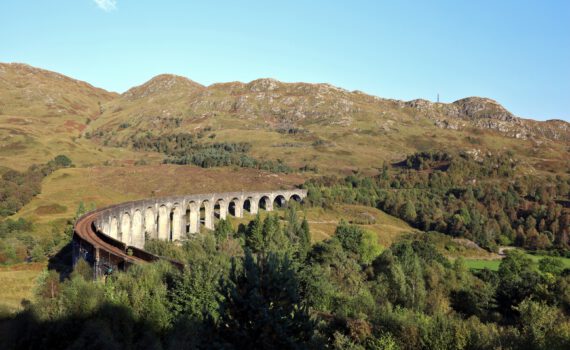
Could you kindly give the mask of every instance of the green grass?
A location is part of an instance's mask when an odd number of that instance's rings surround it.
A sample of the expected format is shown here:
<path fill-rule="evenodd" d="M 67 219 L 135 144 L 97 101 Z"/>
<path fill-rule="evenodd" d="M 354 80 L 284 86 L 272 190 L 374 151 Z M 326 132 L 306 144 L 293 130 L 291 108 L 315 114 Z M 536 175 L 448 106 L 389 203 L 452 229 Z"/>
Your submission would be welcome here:
<path fill-rule="evenodd" d="M 498 271 L 501 260 L 499 259 L 490 260 L 476 259 L 465 259 L 465 265 L 470 269 L 478 270 L 486 268 L 493 271 Z M 542 259 L 549 256 L 543 255 L 536 255 L 527 253 L 526 256 L 528 257 L 536 263 L 537 263 Z M 570 268 L 570 258 L 555 257 L 559 260 L 563 262 L 565 268 Z"/>
<path fill-rule="evenodd" d="M 496 260 L 498 259 L 493 260 L 471 259 L 465 259 L 465 264 L 467 268 L 477 270 L 481 270 L 486 268 L 492 271 L 497 271 L 499 267 L 501 260 Z"/>
<path fill-rule="evenodd" d="M 0 288 L 0 311 L 5 312 L 12 313 L 22 309 L 22 301 L 27 300 L 33 300 L 33 288 L 39 275 L 46 267 L 46 263 L 25 263 L 9 266 L 0 266 L 0 284 L 3 288 Z"/>
<path fill-rule="evenodd" d="M 526 254 L 527 256 L 537 263 L 542 259 L 549 256 L 544 255 L 540 255 Z M 565 268 L 570 268 L 570 258 L 556 257 L 556 259 L 562 261 L 562 264 L 563 262 Z"/>

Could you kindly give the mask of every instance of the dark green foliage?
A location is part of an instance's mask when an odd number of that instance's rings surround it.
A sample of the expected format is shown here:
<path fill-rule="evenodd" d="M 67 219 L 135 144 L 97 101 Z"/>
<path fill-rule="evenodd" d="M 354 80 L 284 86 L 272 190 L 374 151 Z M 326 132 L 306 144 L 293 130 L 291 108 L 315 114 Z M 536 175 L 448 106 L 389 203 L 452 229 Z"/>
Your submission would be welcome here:
<path fill-rule="evenodd" d="M 65 155 L 59 155 L 55 157 L 53 161 L 56 167 L 68 167 L 72 166 L 72 162 L 70 158 Z"/>
<path fill-rule="evenodd" d="M 298 232 L 299 232 L 299 251 L 301 255 L 303 258 L 306 256 L 309 251 L 311 247 L 311 235 L 308 221 L 307 221 L 306 217 L 304 217 Z"/>
<path fill-rule="evenodd" d="M 188 133 L 172 134 L 156 136 L 148 133 L 133 140 L 133 148 L 163 153 L 169 156 L 165 159 L 165 163 L 184 164 L 194 164 L 205 168 L 235 165 L 241 167 L 254 168 L 276 172 L 289 172 L 292 170 L 280 160 L 275 161 L 269 160 L 258 160 L 247 155 L 251 148 L 250 143 L 230 143 L 226 142 L 218 143 L 204 143 L 197 140 L 201 138 Z"/>
<path fill-rule="evenodd" d="M 522 252 L 515 250 L 510 250 L 507 255 L 500 264 L 498 273 L 500 281 L 497 290 L 497 302 L 500 309 L 503 313 L 509 317 L 515 317 L 516 313 L 514 307 L 527 298 L 540 293 L 540 286 L 543 282 L 542 277 L 538 271 L 536 264 Z"/>
<path fill-rule="evenodd" d="M 381 248 L 378 244 L 376 239 L 373 234 L 364 230 L 358 226 L 354 225 L 348 225 L 345 221 L 341 220 L 335 231 L 335 239 L 339 240 L 344 250 L 360 258 L 357 260 L 364 264 L 369 264 L 381 253 Z"/>
<path fill-rule="evenodd" d="M 220 334 L 222 343 L 239 348 L 274 349 L 294 349 L 300 347 L 311 339 L 313 324 L 310 320 L 308 310 L 301 305 L 302 300 L 299 291 L 299 281 L 291 260 L 274 254 L 269 254 L 266 258 L 261 256 L 255 257 L 247 251 L 242 265 L 233 265 L 229 278 L 223 287 L 222 292 L 223 298 L 221 323 L 224 327 Z"/>
<path fill-rule="evenodd" d="M 68 243 L 71 238 L 72 229 L 72 225 L 71 221 L 57 222 L 52 225 L 51 230 L 52 231 L 48 237 L 38 238 L 34 235 L 34 226 L 31 221 L 26 220 L 22 218 L 15 220 L 8 218 L 0 223 L 0 264 L 12 264 L 27 261 L 32 261 L 36 262 L 45 261 L 48 257 L 52 257 Z"/>
<path fill-rule="evenodd" d="M 264 225 L 259 214 L 258 214 L 253 221 L 250 222 L 247 228 L 245 235 L 245 240 L 246 246 L 254 252 L 259 252 L 263 250 L 264 246 L 264 234 L 263 229 Z"/>
<path fill-rule="evenodd" d="M 559 259 L 554 258 L 550 257 L 542 258 L 539 262 L 539 270 L 545 273 L 549 273 L 555 275 L 559 275 L 563 272 L 564 268 L 564 266 L 563 262 Z"/>
<path fill-rule="evenodd" d="M 513 244 L 534 250 L 556 249 L 564 252 L 570 245 L 570 211 L 561 205 L 562 201 L 570 201 L 570 177 L 542 178 L 518 175 L 517 162 L 513 160 L 512 154 L 489 155 L 477 160 L 468 155 L 436 152 L 425 152 L 412 155 L 391 170 L 385 163 L 379 175 L 371 178 L 352 175 L 343 179 L 325 177 L 308 181 L 304 187 L 310 191 L 306 201 L 312 205 L 326 207 L 332 206 L 336 203 L 362 204 L 376 207 L 404 220 L 413 226 L 425 231 L 439 231 L 452 236 L 469 238 L 488 250 L 496 250 L 498 245 Z"/>
<path fill-rule="evenodd" d="M 36 289 L 36 301 L 18 315 L 0 322 L 4 336 L 0 341 L 0 348 L 145 348 L 300 349 L 307 348 L 362 349 L 567 349 L 570 345 L 570 276 L 549 259 L 537 264 L 520 252 L 510 251 L 497 272 L 486 270 L 471 273 L 460 258 L 452 263 L 437 251 L 431 240 L 433 233 L 407 237 L 371 258 L 366 231 L 343 222 L 339 224 L 336 235 L 311 247 L 306 244 L 310 236 L 307 220 L 299 221 L 298 210 L 289 208 L 283 225 L 275 214 L 262 219 L 258 216 L 247 226 L 235 232 L 227 222 L 220 221 L 216 231 L 203 233 L 181 244 L 148 241 L 148 248 L 178 259 L 187 265 L 181 272 L 166 262 L 131 266 L 127 272 L 116 272 L 104 281 L 91 282 L 92 270 L 82 261 L 70 277 L 62 281 L 56 271 L 44 272 Z"/>
<path fill-rule="evenodd" d="M 229 217 L 225 218 L 227 219 L 222 219 L 218 221 L 215 228 L 214 233 L 215 236 L 218 241 L 222 241 L 226 239 L 234 234 L 231 222 Z"/>

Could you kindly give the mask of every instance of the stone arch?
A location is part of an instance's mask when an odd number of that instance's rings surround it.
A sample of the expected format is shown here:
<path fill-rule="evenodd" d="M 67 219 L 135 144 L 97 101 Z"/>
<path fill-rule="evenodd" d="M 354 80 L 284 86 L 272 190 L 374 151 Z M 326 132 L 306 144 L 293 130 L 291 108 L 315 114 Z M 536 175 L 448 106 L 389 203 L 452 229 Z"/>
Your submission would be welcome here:
<path fill-rule="evenodd" d="M 124 244 L 130 245 L 131 243 L 131 221 L 130 214 L 126 212 L 121 216 L 120 239 Z"/>
<path fill-rule="evenodd" d="M 259 201 L 259 208 L 261 208 L 267 211 L 272 211 L 273 209 L 273 202 L 270 198 L 269 196 L 262 196 Z"/>
<path fill-rule="evenodd" d="M 144 243 L 145 239 L 143 229 L 143 220 L 141 210 L 137 209 L 134 213 L 132 218 L 131 241 L 133 246 L 140 248 L 144 248 Z"/>
<path fill-rule="evenodd" d="M 243 211 L 251 213 L 252 203 L 252 199 L 250 198 L 245 198 L 243 201 Z"/>
<path fill-rule="evenodd" d="M 273 201 L 273 207 L 276 208 L 285 208 L 287 203 L 285 197 L 282 195 L 276 195 Z"/>
<path fill-rule="evenodd" d="M 178 204 L 175 204 L 171 211 L 170 216 L 170 225 L 169 240 L 171 241 L 180 240 L 182 233 L 182 210 Z"/>
<path fill-rule="evenodd" d="M 168 233 L 169 227 L 169 220 L 170 216 L 167 208 L 166 205 L 162 205 L 159 207 L 158 214 L 158 239 L 163 240 L 167 240 L 169 235 Z"/>
<path fill-rule="evenodd" d="M 187 207 L 183 214 L 184 214 L 184 231 L 187 235 L 188 234 L 190 233 L 191 217 L 190 219 L 191 213 L 191 211 L 189 207 Z"/>
<path fill-rule="evenodd" d="M 287 200 L 289 203 L 292 200 L 298 203 L 301 203 L 302 201 L 302 197 L 297 194 L 291 194 Z"/>
<path fill-rule="evenodd" d="M 113 238 L 117 239 L 118 235 L 118 221 L 117 217 L 113 216 L 110 221 L 109 237 L 110 236 Z"/>
<path fill-rule="evenodd" d="M 238 198 L 233 198 L 230 202 L 228 206 L 228 212 L 234 216 L 239 218 L 243 217 L 243 205 L 240 199 Z"/>
<path fill-rule="evenodd" d="M 156 239 L 158 238 L 154 211 L 152 207 L 148 207 L 145 211 L 145 234 L 148 234 L 151 239 Z"/>

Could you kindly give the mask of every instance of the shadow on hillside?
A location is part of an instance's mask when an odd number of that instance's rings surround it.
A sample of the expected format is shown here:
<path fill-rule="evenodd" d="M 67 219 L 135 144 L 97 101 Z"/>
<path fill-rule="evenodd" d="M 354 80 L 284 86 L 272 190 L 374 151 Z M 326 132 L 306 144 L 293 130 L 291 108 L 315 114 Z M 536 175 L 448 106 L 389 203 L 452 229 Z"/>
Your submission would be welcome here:
<path fill-rule="evenodd" d="M 125 307 L 109 304 L 105 304 L 87 317 L 79 317 L 63 318 L 51 321 L 42 321 L 29 309 L 11 317 L 0 319 L 0 349 L 134 349 L 162 349 L 159 338 L 150 325 L 137 322 L 130 311 Z"/>
<path fill-rule="evenodd" d="M 60 280 L 62 281 L 69 276 L 73 269 L 72 266 L 72 243 L 71 241 L 63 247 L 53 256 L 48 260 L 48 269 L 57 271 L 60 276 Z"/>

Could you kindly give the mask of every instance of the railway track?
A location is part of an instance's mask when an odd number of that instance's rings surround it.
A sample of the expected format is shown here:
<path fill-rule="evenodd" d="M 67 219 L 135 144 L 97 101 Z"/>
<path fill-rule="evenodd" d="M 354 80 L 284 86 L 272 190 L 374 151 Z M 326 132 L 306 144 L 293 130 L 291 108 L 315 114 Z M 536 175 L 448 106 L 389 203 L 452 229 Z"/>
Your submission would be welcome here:
<path fill-rule="evenodd" d="M 129 246 L 108 236 L 101 232 L 98 232 L 95 228 L 94 222 L 100 211 L 94 211 L 84 215 L 77 220 L 74 227 L 74 245 L 78 245 L 79 254 L 75 254 L 75 246 L 74 249 L 74 263 L 76 260 L 76 256 L 80 256 L 84 258 L 89 262 L 95 265 L 101 260 L 107 260 L 107 266 L 113 261 L 121 261 L 125 264 L 132 264 L 150 262 L 160 259 L 160 258 L 142 250 Z M 129 254 L 128 249 L 138 254 Z M 87 252 L 87 254 L 80 254 L 83 252 Z"/>

